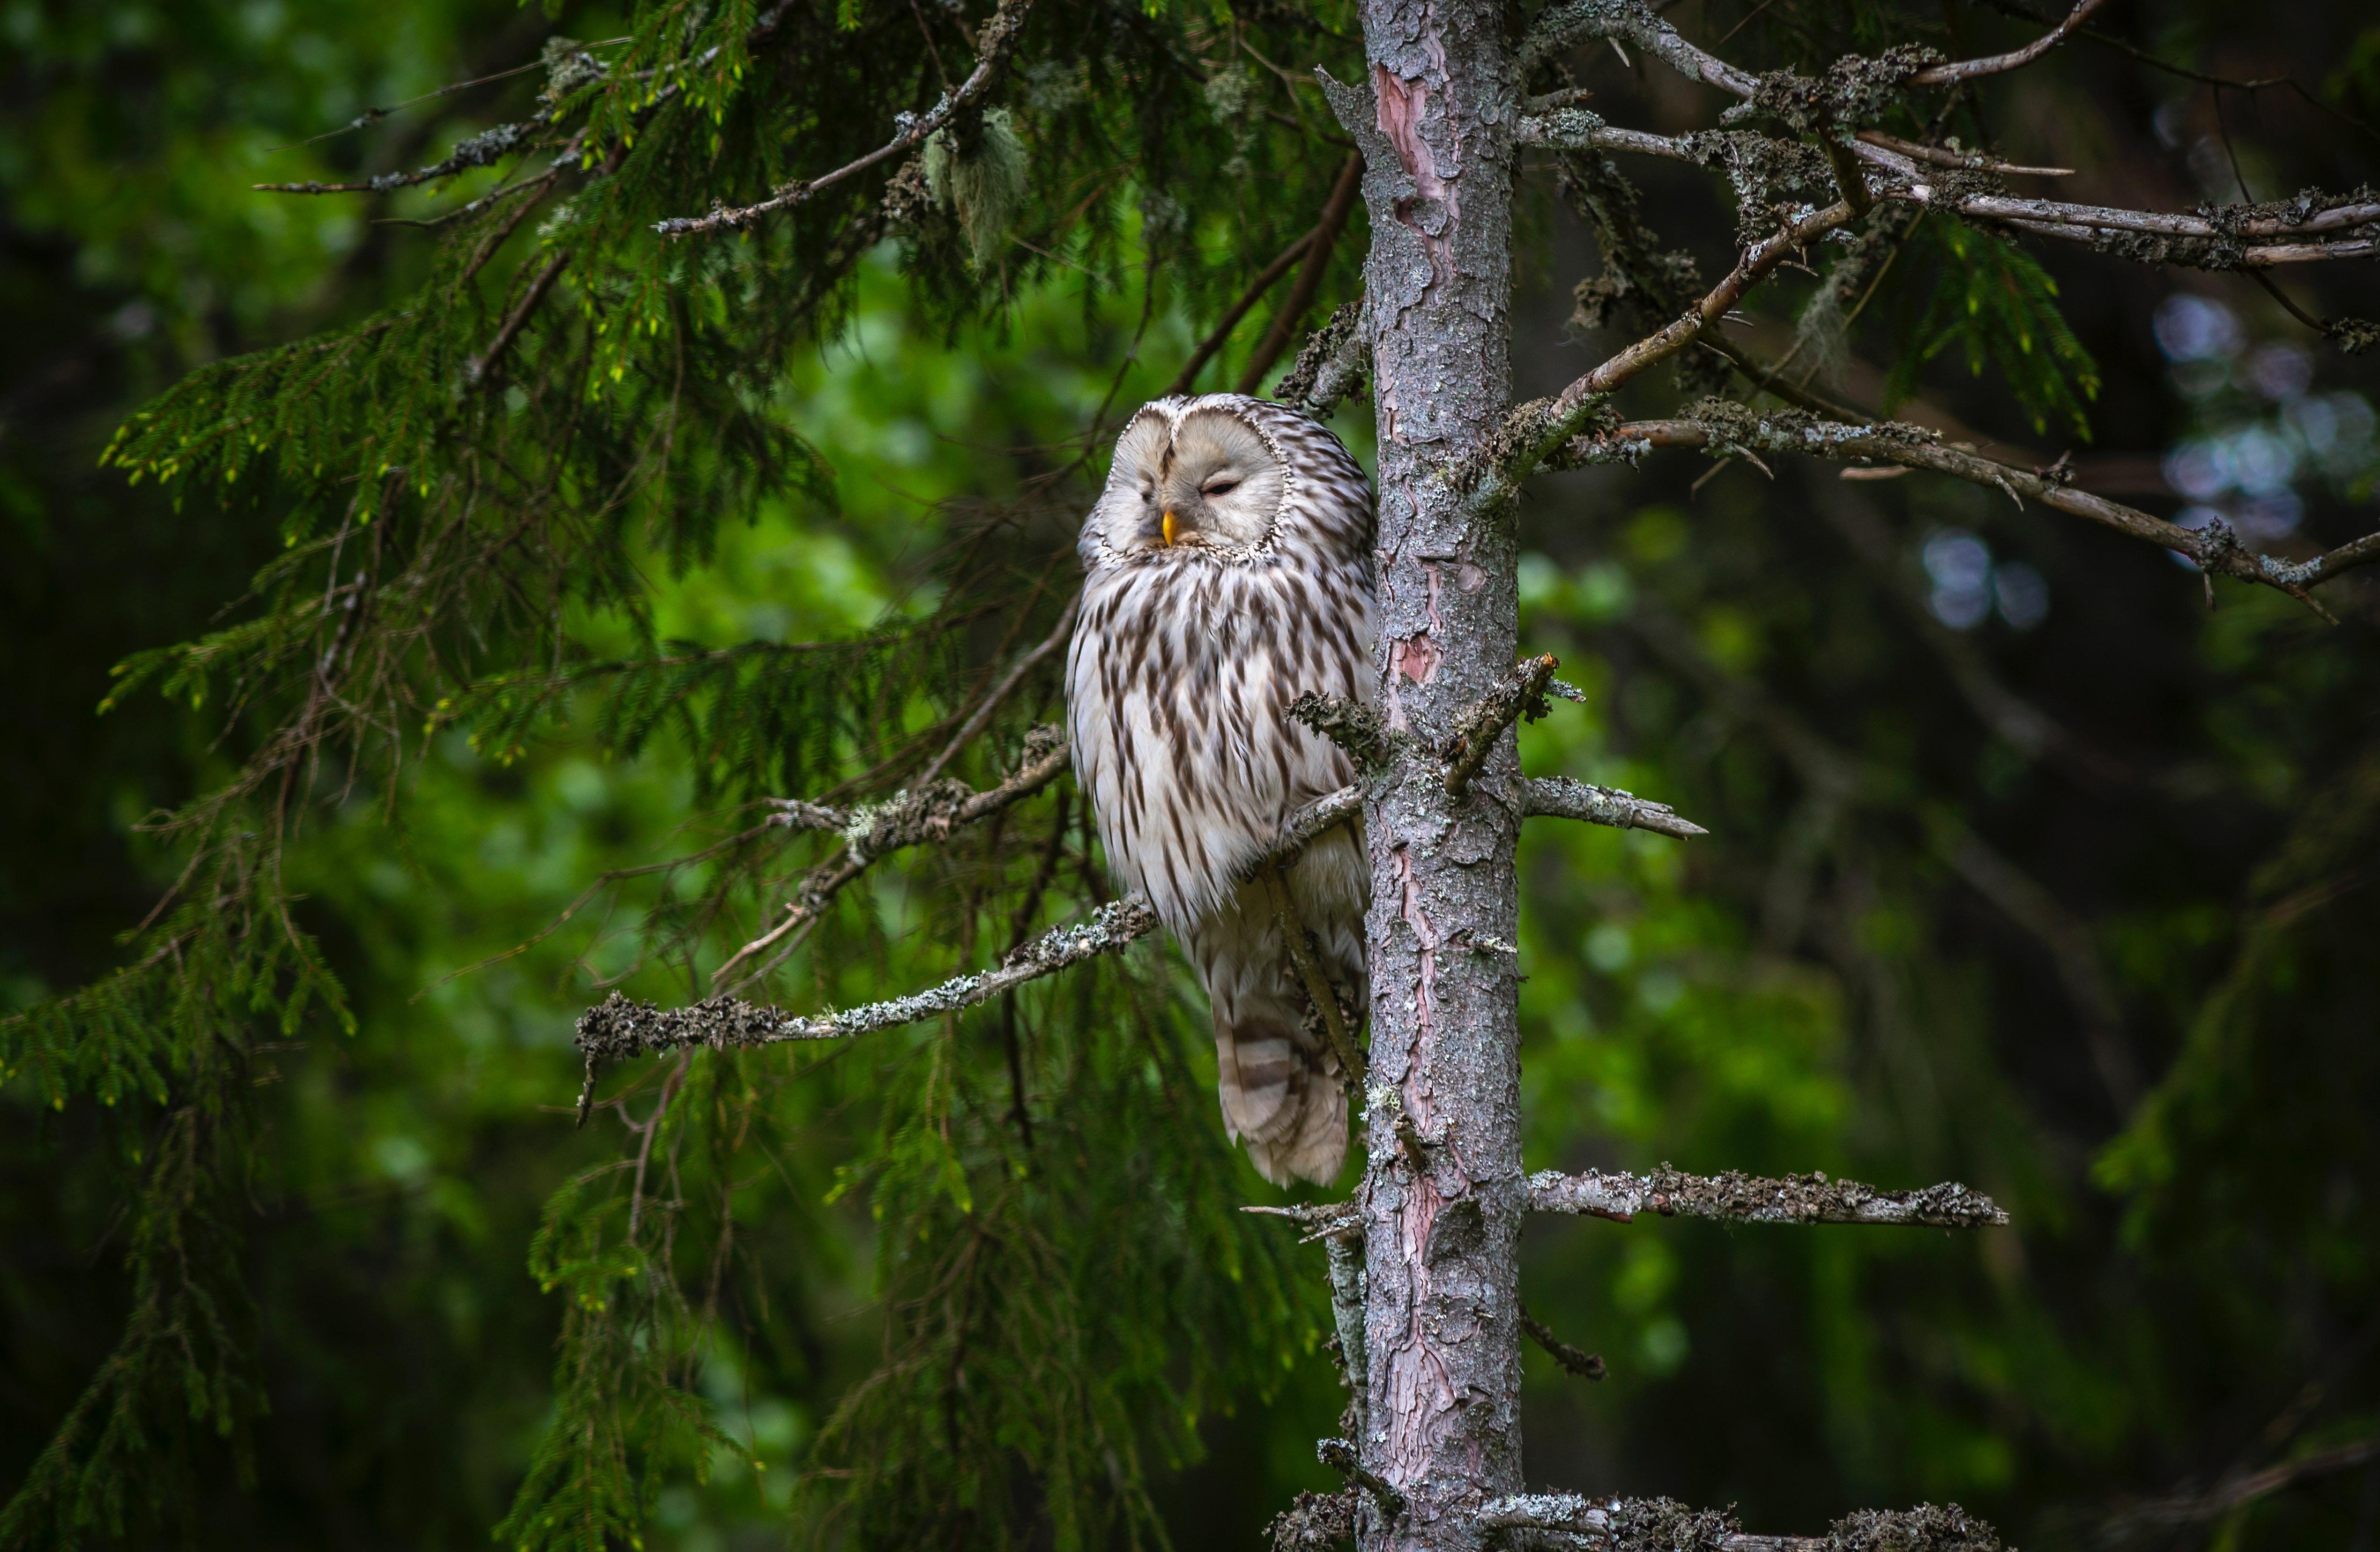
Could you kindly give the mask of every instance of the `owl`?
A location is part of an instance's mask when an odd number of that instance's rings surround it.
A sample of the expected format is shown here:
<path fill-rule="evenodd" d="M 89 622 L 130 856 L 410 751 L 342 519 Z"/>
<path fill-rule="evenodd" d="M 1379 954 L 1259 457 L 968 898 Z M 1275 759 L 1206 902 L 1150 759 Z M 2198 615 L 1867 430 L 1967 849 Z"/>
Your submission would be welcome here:
<path fill-rule="evenodd" d="M 1285 407 L 1242 395 L 1163 397 L 1142 408 L 1121 434 L 1106 484 L 1078 539 L 1087 583 L 1066 670 L 1075 768 L 1118 882 L 1146 894 L 1187 955 L 1211 1001 L 1225 1127 L 1270 1181 L 1332 1179 L 1347 1145 L 1347 1095 L 1338 1056 L 1310 1008 L 1255 862 L 1294 808 L 1355 779 L 1345 753 L 1287 717 L 1289 703 L 1308 690 L 1370 702 L 1377 596 L 1372 494 L 1365 471 L 1326 427 Z M 1370 880 L 1360 837 L 1346 825 L 1315 841 L 1285 876 L 1329 978 L 1360 1020 L 1366 999 L 1364 919 Z"/>

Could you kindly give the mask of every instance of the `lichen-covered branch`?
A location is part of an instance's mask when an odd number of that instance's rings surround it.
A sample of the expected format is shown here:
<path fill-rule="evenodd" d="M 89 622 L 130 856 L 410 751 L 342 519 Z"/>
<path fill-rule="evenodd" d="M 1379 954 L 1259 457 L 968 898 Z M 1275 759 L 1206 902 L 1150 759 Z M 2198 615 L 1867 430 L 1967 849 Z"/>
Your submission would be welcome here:
<path fill-rule="evenodd" d="M 1158 917 L 1143 897 L 1134 895 L 1101 907 L 1088 922 L 1056 926 L 1026 945 L 992 971 L 958 976 L 926 990 L 839 1012 L 798 1016 L 731 997 L 716 997 L 674 1010 L 632 1000 L 618 993 L 579 1017 L 576 1044 L 588 1062 L 590 1079 L 598 1065 L 684 1046 L 744 1047 L 785 1042 L 837 1039 L 917 1021 L 984 1003 L 1022 985 L 1123 947 L 1156 931 Z"/>
<path fill-rule="evenodd" d="M 764 215 L 793 207 L 855 175 L 923 145 L 932 134 L 952 122 L 961 111 L 980 103 L 1002 75 L 1018 41 L 1032 0 L 1002 0 L 976 35 L 978 63 L 965 79 L 946 92 L 923 115 L 897 115 L 894 134 L 885 145 L 814 179 L 799 179 L 777 187 L 767 198 L 747 206 L 718 208 L 700 217 L 671 217 L 655 223 L 652 230 L 667 238 L 743 229 Z"/>
<path fill-rule="evenodd" d="M 1597 787 L 1567 777 L 1530 777 L 1524 783 L 1524 815 L 1529 817 L 1560 817 L 1624 829 L 1642 829 L 1682 838 L 1706 835 L 1709 831 L 1678 815 L 1666 805 L 1635 797 L 1624 790 Z"/>
<path fill-rule="evenodd" d="M 1644 371 L 1683 351 L 1734 308 L 1745 294 L 1796 251 L 1855 218 L 1850 202 L 1840 202 L 1793 221 L 1747 250 L 1734 269 L 1682 315 L 1661 329 L 1629 345 L 1553 397 L 1526 403 L 1512 410 L 1500 438 L 1475 476 L 1474 498 L 1484 511 L 1509 502 L 1522 482 L 1581 431 L 1617 390 Z"/>
<path fill-rule="evenodd" d="M 1882 1191 L 1858 1182 L 1830 1179 L 1822 1173 L 1771 1179 L 1755 1178 L 1732 1171 L 1715 1177 L 1692 1176 L 1663 1167 L 1646 1175 L 1591 1171 L 1576 1176 L 1544 1170 L 1528 1178 L 1529 1198 L 1533 1210 L 1629 1221 L 1639 1213 L 1706 1218 L 1735 1223 L 1852 1224 L 1969 1228 L 2006 1226 L 2009 1215 L 1987 1197 L 1954 1181 L 1911 1191 Z"/>
<path fill-rule="evenodd" d="M 1327 420 L 1341 401 L 1358 390 L 1369 368 L 1368 346 L 1361 327 L 1365 303 L 1360 299 L 1342 304 L 1305 343 L 1292 369 L 1274 388 L 1273 397 L 1318 420 Z"/>
<path fill-rule="evenodd" d="M 1993 1530 L 1955 1505 L 1922 1505 L 1905 1511 L 1858 1510 L 1835 1522 L 1824 1537 L 1768 1536 L 1745 1534 L 1730 1513 L 1695 1509 L 1668 1499 L 1596 1499 L 1570 1494 L 1519 1494 L 1490 1499 L 1477 1509 L 1475 1522 L 1488 1531 L 1535 1531 L 1566 1534 L 1599 1552 L 1999 1552 L 2000 1543 Z"/>
<path fill-rule="evenodd" d="M 1545 654 L 1519 663 L 1460 716 L 1443 749 L 1449 764 L 1443 785 L 1449 797 L 1462 798 L 1502 732 L 1518 719 L 1536 720 L 1547 714 L 1546 690 L 1559 662 L 1552 654 Z"/>
<path fill-rule="evenodd" d="M 1159 920 L 1142 897 L 1135 895 L 1102 907 L 1088 922 L 1054 927 L 1016 950 L 992 971 L 954 977 L 930 989 L 840 1012 L 798 1016 L 723 996 L 674 1010 L 633 1001 L 617 993 L 579 1018 L 577 1043 L 588 1064 L 589 1087 L 580 1099 L 583 1120 L 598 1065 L 656 1051 L 698 1045 L 721 1047 L 839 1038 L 907 1023 L 987 1002 L 1030 982 L 1128 946 L 1154 931 Z M 880 817 L 899 801 L 879 810 L 853 844 L 854 858 L 881 855 L 866 849 L 868 837 L 910 845 L 989 813 L 1045 785 L 1066 767 L 1066 745 L 1061 743 L 998 788 L 941 810 L 907 804 L 888 831 Z M 1353 787 L 1324 795 L 1293 812 L 1257 866 L 1283 866 L 1323 831 L 1361 813 L 1360 790 Z M 788 823 L 851 818 L 821 804 L 787 804 Z M 859 860 L 844 865 L 854 876 L 866 863 Z"/>
<path fill-rule="evenodd" d="M 2192 531 L 2075 487 L 2057 470 L 2023 470 L 1942 442 L 1935 433 L 1900 422 L 1847 423 L 1801 410 L 1755 411 L 1723 400 L 1704 400 L 1685 419 L 1629 422 L 1571 441 L 1548 461 L 1550 468 L 1572 468 L 1634 459 L 1656 448 L 1746 449 L 1888 463 L 1949 474 L 2018 499 L 2027 498 L 2190 557 L 2204 571 L 2270 586 L 2307 602 L 2307 590 L 2380 558 L 2380 532 L 2297 563 L 2247 551 L 2232 530 L 2219 521 Z"/>
<path fill-rule="evenodd" d="M 995 788 L 978 792 L 955 780 L 935 780 L 902 790 L 883 803 L 844 809 L 796 800 L 769 800 L 776 811 L 771 821 L 795 827 L 841 830 L 851 860 L 863 864 L 899 849 L 947 839 L 951 835 L 1041 790 L 1071 767 L 1071 752 L 1061 729 L 1046 725 L 1032 730 L 1026 739 L 1026 764 Z"/>
<path fill-rule="evenodd" d="M 2370 230 L 2380 226 L 2380 200 L 2366 187 L 2334 195 L 2310 190 L 2287 201 L 2210 206 L 2183 214 L 2015 196 L 1992 183 L 1989 175 L 2062 176 L 2068 169 L 2018 166 L 1861 129 L 1851 143 L 1835 147 L 1866 164 L 1865 196 L 2081 244 L 2119 257 L 2214 270 L 2253 269 L 2324 260 L 2370 257 L 2380 250 Z M 1738 129 L 1668 136 L 1610 126 L 1584 107 L 1565 106 L 1521 118 L 1515 131 L 1519 143 L 1565 151 L 1605 151 L 1655 156 L 1708 167 L 1742 158 L 1748 146 L 1782 165 L 1802 150 L 1798 142 Z"/>

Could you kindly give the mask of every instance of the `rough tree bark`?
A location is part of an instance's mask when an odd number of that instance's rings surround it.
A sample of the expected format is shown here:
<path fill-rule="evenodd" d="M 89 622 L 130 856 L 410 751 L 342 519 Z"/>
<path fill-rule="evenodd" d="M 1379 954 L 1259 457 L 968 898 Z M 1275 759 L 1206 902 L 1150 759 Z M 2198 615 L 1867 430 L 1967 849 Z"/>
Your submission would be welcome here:
<path fill-rule="evenodd" d="M 1330 87 L 1333 108 L 1364 152 L 1371 232 L 1364 328 L 1370 346 L 1378 442 L 1381 705 L 1392 728 L 1424 735 L 1398 741 L 1365 801 L 1373 891 L 1368 923 L 1371 1033 L 1366 1166 L 1361 1191 L 1366 1292 L 1360 1462 L 1404 1498 L 1404 1513 L 1386 1513 L 1377 1497 L 1362 1511 L 1361 1542 L 1366 1548 L 1467 1548 L 1482 1544 L 1476 1506 L 1521 1487 L 1516 1245 L 1527 1204 L 1519 1117 L 1515 850 L 1522 813 L 1515 741 L 1506 735 L 1463 797 L 1448 795 L 1443 764 L 1425 745 L 1513 666 L 1518 624 L 1515 542 L 1508 516 L 1476 513 L 1452 471 L 1485 452 L 1508 410 L 1511 214 L 1517 68 L 1502 7 L 1415 0 L 1366 0 L 1362 8 L 1369 80 Z"/>

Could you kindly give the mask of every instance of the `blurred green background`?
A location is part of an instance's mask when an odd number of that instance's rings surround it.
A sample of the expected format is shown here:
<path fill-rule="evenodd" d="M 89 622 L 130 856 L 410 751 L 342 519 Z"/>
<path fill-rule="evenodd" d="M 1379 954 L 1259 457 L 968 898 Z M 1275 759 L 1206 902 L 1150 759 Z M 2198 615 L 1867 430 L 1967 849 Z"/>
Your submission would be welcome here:
<path fill-rule="evenodd" d="M 1900 1187 L 1957 1177 L 1999 1198 L 2018 1227 L 1980 1236 L 1560 1221 L 1532 1226 L 1523 1282 L 1531 1311 L 1611 1365 L 1592 1387 L 1529 1356 L 1532 1481 L 1735 1505 L 1753 1529 L 1813 1532 L 1852 1506 L 1958 1498 L 2024 1545 L 2374 1546 L 2380 1466 L 2323 1472 L 2231 1510 L 2143 1517 L 2138 1506 L 2373 1436 L 2380 1420 L 2380 597 L 2367 580 L 2326 590 L 2334 627 L 2270 593 L 2227 588 L 2210 616 L 2196 577 L 2153 552 L 1961 486 L 1684 461 L 1542 480 L 1524 510 L 1524 637 L 1591 693 L 1526 732 L 1525 764 L 1657 796 L 1715 831 L 1694 844 L 1581 827 L 1532 829 L 1524 848 L 1529 1165 L 1829 1171 Z M 356 316 L 411 283 L 410 200 L 289 201 L 247 187 L 412 163 L 485 119 L 503 83 L 424 103 L 358 136 L 298 145 L 364 111 L 534 58 L 546 18 L 484 2 L 11 4 L 0 25 L 0 1010 L 91 980 L 173 872 L 138 824 L 223 774 L 208 716 L 150 696 L 94 715 L 121 658 L 204 630 L 279 544 L 271 523 L 128 484 L 96 458 L 122 418 L 191 366 Z M 504 765 L 451 732 L 431 740 L 396 826 L 369 791 L 309 824 L 298 886 L 355 998 L 358 1030 L 280 1052 L 247 1253 L 270 1399 L 253 1490 L 203 1481 L 190 1540 L 211 1546 L 479 1546 L 503 1514 L 546 1414 L 557 1306 L 526 1270 L 540 1204 L 618 1138 L 572 1131 L 570 1023 L 659 897 L 635 891 L 541 937 L 598 874 L 673 854 L 699 805 L 690 760 L 665 738 L 624 762 L 555 737 Z M 658 633 L 713 645 L 834 637 L 931 608 L 930 555 L 957 508 L 1008 497 L 1100 407 L 1137 301 L 1085 303 L 1060 280 L 1018 296 L 1002 326 L 950 334 L 916 320 L 889 251 L 866 267 L 850 330 L 803 370 L 784 416 L 832 460 L 841 513 L 769 505 L 691 570 L 651 560 Z M 2379 369 L 2323 348 L 2251 284 L 2045 255 L 2100 380 L 2087 444 L 2017 411 L 1950 347 L 1917 377 L 1927 404 L 2039 463 L 2073 446 L 2085 484 L 2168 514 L 2216 511 L 2276 551 L 2380 526 Z M 2109 7 L 2105 23 L 2165 59 L 2232 79 L 2294 76 L 2311 94 L 2225 92 L 2103 50 L 2029 82 L 2004 149 L 2082 169 L 2075 190 L 2165 205 L 2358 182 L 2380 159 L 2380 28 L 2342 4 Z M 114 1340 L 128 1297 L 113 1256 L 123 1230 L 95 1121 L 0 1085 L 0 1495 L 16 1483 Z M 791 1352 L 761 1387 L 723 1353 L 707 1379 L 721 1421 L 759 1456 L 662 1496 L 654 1546 L 773 1546 L 807 1442 L 871 1352 L 866 1213 L 835 1191 L 836 1131 L 783 1166 L 805 1225 L 767 1322 Z M 1310 1450 L 1340 1404 L 1326 1358 L 1293 1350 L 1285 1386 L 1205 1423 L 1206 1457 L 1160 1489 L 1178 1546 L 1248 1546 L 1295 1488 L 1328 1485 Z M 1592 257 L 1568 217 L 1541 209 L 1518 323 L 1522 387 L 1557 386 L 1593 357 L 1563 299 Z M 1662 83 L 1608 63 L 1594 83 L 1613 120 L 1684 127 Z M 1126 377 L 1125 399 L 1160 391 L 1197 337 L 1188 319 L 1160 315 Z M 2371 268 L 2288 278 L 2313 312 L 2370 310 Z M 885 886 L 886 991 L 938 972 L 898 947 L 904 903 Z M 1648 200 L 1708 204 L 1697 173 L 1649 177 Z M 1336 424 L 1365 453 L 1367 409 Z M 1709 6 L 1711 37 L 1752 7 Z"/>

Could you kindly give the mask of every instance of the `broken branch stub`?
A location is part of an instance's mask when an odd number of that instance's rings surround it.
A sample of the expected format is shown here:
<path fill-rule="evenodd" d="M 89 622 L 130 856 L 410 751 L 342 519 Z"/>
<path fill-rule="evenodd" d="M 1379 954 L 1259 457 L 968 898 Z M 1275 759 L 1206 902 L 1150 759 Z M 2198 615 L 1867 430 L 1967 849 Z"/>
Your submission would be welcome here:
<path fill-rule="evenodd" d="M 1678 815 L 1667 805 L 1636 797 L 1621 789 L 1602 788 L 1566 777 L 1526 778 L 1523 794 L 1523 813 L 1525 817 L 1561 817 L 1624 829 L 1641 829 L 1681 838 L 1707 835 L 1708 830 Z"/>
<path fill-rule="evenodd" d="M 1505 728 L 1518 720 L 1535 721 L 1548 714 L 1547 690 L 1559 661 L 1549 653 L 1516 665 L 1461 715 L 1443 750 L 1450 764 L 1443 787 L 1450 797 L 1462 798 Z"/>

